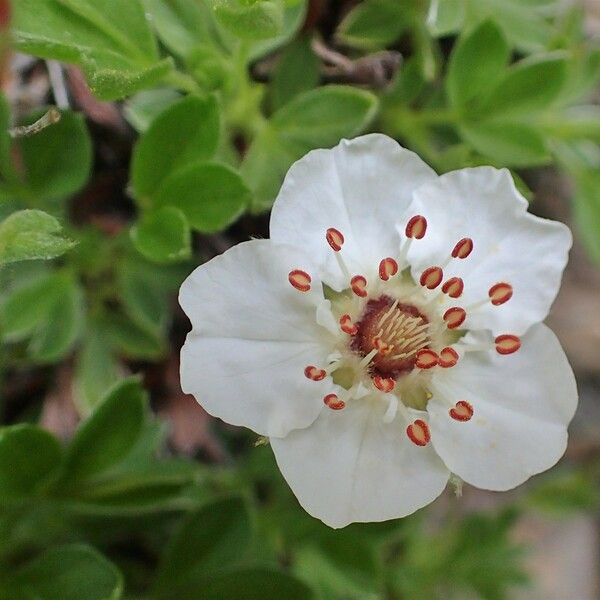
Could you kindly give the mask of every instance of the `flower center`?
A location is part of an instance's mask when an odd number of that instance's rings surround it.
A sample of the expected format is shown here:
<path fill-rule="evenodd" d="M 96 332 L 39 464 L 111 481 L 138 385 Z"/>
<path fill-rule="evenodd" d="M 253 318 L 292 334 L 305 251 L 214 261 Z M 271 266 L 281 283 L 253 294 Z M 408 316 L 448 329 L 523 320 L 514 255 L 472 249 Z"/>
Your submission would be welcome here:
<path fill-rule="evenodd" d="M 418 351 L 429 346 L 429 320 L 414 305 L 397 302 L 385 294 L 378 298 L 369 300 L 357 325 L 357 332 L 351 341 L 351 348 L 365 357 L 374 350 L 378 351 L 370 363 L 371 374 L 386 378 L 396 379 L 400 376 L 409 372 L 414 368 Z"/>

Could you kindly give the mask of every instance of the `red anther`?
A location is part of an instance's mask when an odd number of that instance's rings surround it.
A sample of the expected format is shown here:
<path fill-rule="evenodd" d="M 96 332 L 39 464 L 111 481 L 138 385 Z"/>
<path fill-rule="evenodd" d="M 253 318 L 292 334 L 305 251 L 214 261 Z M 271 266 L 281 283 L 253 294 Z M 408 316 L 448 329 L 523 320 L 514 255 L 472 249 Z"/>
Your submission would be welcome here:
<path fill-rule="evenodd" d="M 488 294 L 491 300 L 491 303 L 496 306 L 503 304 L 508 301 L 512 297 L 513 293 L 513 289 L 511 285 L 507 283 L 501 282 L 492 286 L 489 290 Z"/>
<path fill-rule="evenodd" d="M 373 347 L 378 350 L 378 353 L 384 356 L 390 353 L 393 347 L 386 343 L 378 336 L 375 336 L 372 341 Z"/>
<path fill-rule="evenodd" d="M 439 286 L 443 278 L 443 271 L 440 267 L 436 266 L 431 266 L 424 270 L 420 278 L 420 284 L 428 289 L 432 290 Z"/>
<path fill-rule="evenodd" d="M 346 405 L 344 401 L 339 399 L 337 395 L 332 393 L 325 396 L 323 400 L 325 405 L 329 408 L 333 410 L 339 410 L 344 409 Z"/>
<path fill-rule="evenodd" d="M 304 370 L 304 375 L 309 379 L 316 381 L 320 381 L 324 379 L 327 374 L 325 370 L 319 368 L 312 365 L 308 365 Z"/>
<path fill-rule="evenodd" d="M 502 355 L 506 355 L 511 354 L 519 350 L 521 346 L 521 341 L 519 337 L 515 335 L 511 334 L 502 334 L 495 338 L 496 351 Z"/>
<path fill-rule="evenodd" d="M 473 240 L 470 238 L 463 238 L 456 244 L 451 254 L 453 258 L 465 259 L 469 256 L 473 249 Z"/>
<path fill-rule="evenodd" d="M 421 369 L 428 369 L 433 367 L 437 365 L 439 358 L 436 352 L 427 348 L 419 350 L 416 354 L 415 366 Z"/>
<path fill-rule="evenodd" d="M 367 287 L 367 281 L 365 277 L 361 275 L 355 275 L 350 282 L 353 293 L 360 297 L 365 297 L 368 295 L 366 287 Z"/>
<path fill-rule="evenodd" d="M 334 228 L 329 228 L 326 232 L 326 239 L 330 246 L 336 252 L 340 251 L 344 243 L 344 237 L 342 233 L 338 230 Z"/>
<path fill-rule="evenodd" d="M 339 319 L 340 326 L 342 331 L 350 335 L 354 335 L 358 332 L 358 328 L 352 321 L 350 315 L 345 314 Z"/>
<path fill-rule="evenodd" d="M 452 307 L 447 310 L 443 315 L 443 319 L 446 323 L 447 329 L 454 329 L 460 326 L 465 320 L 466 316 L 466 312 L 463 308 L 457 307 Z"/>
<path fill-rule="evenodd" d="M 405 229 L 405 233 L 407 238 L 422 239 L 426 232 L 427 226 L 427 222 L 424 216 L 418 215 L 414 215 L 408 222 Z"/>
<path fill-rule="evenodd" d="M 472 418 L 473 414 L 473 408 L 471 404 L 463 400 L 461 400 L 456 403 L 454 407 L 449 409 L 449 414 L 452 419 L 463 422 L 467 422 Z"/>
<path fill-rule="evenodd" d="M 376 374 L 373 378 L 373 382 L 376 388 L 385 393 L 388 393 L 394 390 L 396 384 L 395 379 L 382 377 Z"/>
<path fill-rule="evenodd" d="M 296 289 L 302 292 L 306 292 L 310 290 L 311 286 L 311 278 L 309 274 L 304 271 L 296 269 L 291 271 L 288 276 L 288 279 L 291 285 Z"/>
<path fill-rule="evenodd" d="M 439 355 L 439 359 L 438 363 L 440 367 L 445 368 L 449 368 L 454 366 L 457 364 L 459 357 L 458 353 L 451 347 L 445 347 L 440 351 Z"/>
<path fill-rule="evenodd" d="M 384 281 L 388 281 L 391 277 L 397 274 L 398 270 L 398 263 L 392 258 L 389 257 L 382 260 L 379 265 L 379 274 L 380 278 Z"/>
<path fill-rule="evenodd" d="M 442 288 L 442 292 L 452 298 L 457 298 L 461 296 L 464 289 L 464 283 L 462 279 L 458 277 L 453 277 L 444 282 Z"/>
<path fill-rule="evenodd" d="M 429 427 L 427 423 L 421 419 L 417 419 L 407 427 L 406 434 L 413 443 L 418 446 L 426 446 L 431 438 Z"/>

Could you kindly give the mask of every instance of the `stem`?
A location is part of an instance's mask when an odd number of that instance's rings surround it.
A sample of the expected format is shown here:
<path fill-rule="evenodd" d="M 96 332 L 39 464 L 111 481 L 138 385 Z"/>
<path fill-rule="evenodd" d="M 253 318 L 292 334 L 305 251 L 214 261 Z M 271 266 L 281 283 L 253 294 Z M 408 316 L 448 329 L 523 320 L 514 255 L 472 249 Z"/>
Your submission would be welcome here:
<path fill-rule="evenodd" d="M 191 76 L 176 70 L 173 70 L 165 76 L 164 81 L 168 84 L 178 89 L 191 94 L 200 92 L 201 88 Z"/>

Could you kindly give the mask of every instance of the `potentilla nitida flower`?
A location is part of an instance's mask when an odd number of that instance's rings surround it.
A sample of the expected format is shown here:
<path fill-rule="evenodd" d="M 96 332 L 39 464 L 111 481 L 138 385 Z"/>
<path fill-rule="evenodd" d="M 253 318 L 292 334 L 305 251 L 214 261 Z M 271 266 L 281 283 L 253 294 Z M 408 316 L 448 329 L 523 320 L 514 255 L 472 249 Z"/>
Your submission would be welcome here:
<path fill-rule="evenodd" d="M 542 323 L 556 295 L 572 238 L 566 226 L 531 215 L 508 171 L 485 167 L 465 169 L 438 176 L 419 157 L 385 136 L 373 134 L 340 143 L 335 149 L 312 151 L 290 168 L 272 211 L 269 240 L 253 240 L 238 245 L 194 271 L 182 286 L 180 300 L 193 325 L 182 352 L 181 383 L 211 414 L 269 437 L 279 468 L 305 510 L 334 528 L 358 521 L 378 521 L 405 516 L 434 500 L 445 488 L 451 474 L 480 489 L 507 490 L 555 464 L 565 451 L 568 425 L 578 404 L 573 373 L 555 335 Z"/>

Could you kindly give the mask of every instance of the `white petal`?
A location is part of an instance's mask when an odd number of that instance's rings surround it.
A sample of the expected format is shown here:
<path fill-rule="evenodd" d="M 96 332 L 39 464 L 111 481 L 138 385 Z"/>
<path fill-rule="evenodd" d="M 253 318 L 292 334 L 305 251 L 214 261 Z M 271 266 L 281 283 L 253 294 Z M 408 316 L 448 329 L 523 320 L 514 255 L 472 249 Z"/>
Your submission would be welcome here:
<path fill-rule="evenodd" d="M 445 270 L 445 277 L 460 276 L 465 284 L 463 296 L 452 304 L 465 307 L 487 297 L 489 288 L 500 281 L 513 285 L 514 295 L 508 302 L 500 306 L 486 305 L 468 314 L 465 329 L 490 329 L 495 333 L 522 333 L 531 325 L 544 319 L 557 293 L 572 239 L 569 230 L 564 224 L 540 218 L 527 212 L 527 203 L 516 189 L 509 172 L 488 167 L 480 167 L 447 173 L 416 191 L 411 211 L 425 216 L 429 222 L 426 237 L 412 244 L 408 256 L 412 266 L 413 276 L 417 279 L 427 266 L 443 264 L 458 241 L 466 237 L 471 237 L 475 245 L 471 255 L 463 260 L 453 259 Z"/>
<path fill-rule="evenodd" d="M 391 423 L 384 423 L 383 418 L 387 408 L 385 403 L 371 397 L 352 402 L 344 409 L 339 411 L 325 410 L 309 428 L 292 432 L 284 438 L 271 440 L 277 463 L 292 490 L 305 510 L 331 527 L 342 527 L 354 522 L 382 521 L 405 516 L 432 502 L 445 488 L 449 473 L 430 445 L 419 447 L 410 442 L 405 432 L 406 424 L 398 418 Z"/>
<path fill-rule="evenodd" d="M 332 150 L 313 150 L 290 168 L 273 208 L 270 224 L 271 239 L 305 248 L 321 267 L 320 273 L 324 281 L 338 290 L 348 285 L 325 238 L 326 230 L 332 227 L 341 231 L 345 238 L 342 254 L 351 271 L 351 275 L 376 273 L 380 259 L 397 256 L 400 240 L 397 227 L 411 200 L 413 191 L 425 182 L 435 180 L 438 176 L 417 155 L 401 147 L 392 138 L 379 134 L 371 134 L 350 140 L 344 140 Z"/>
<path fill-rule="evenodd" d="M 288 273 L 296 267 L 310 272 L 310 265 L 300 250 L 265 240 L 254 240 L 236 246 L 195 270 L 182 285 L 179 302 L 194 325 L 181 352 L 181 382 L 183 391 L 193 394 L 208 412 L 232 424 L 246 426 L 263 435 L 284 436 L 292 429 L 309 426 L 323 409 L 323 396 L 337 390 L 329 377 L 317 383 L 304 377 L 304 368 L 309 365 L 323 367 L 332 347 L 330 334 L 316 323 L 316 308 L 323 303 L 322 285 L 313 274 L 311 292 L 303 293 L 295 290 L 288 281 Z"/>
<path fill-rule="evenodd" d="M 555 335 L 544 324 L 536 324 L 523 336 L 521 349 L 514 354 L 502 356 L 493 351 L 468 353 L 461 357 L 457 365 L 449 369 L 441 369 L 434 375 L 433 384 L 452 402 L 464 399 L 473 405 L 474 415 L 469 422 L 457 422 L 448 415 L 448 405 L 434 395 L 427 408 L 430 415 L 430 425 L 433 445 L 449 469 L 468 483 L 480 488 L 495 490 L 506 490 L 521 484 L 531 476 L 552 467 L 563 454 L 567 444 L 567 426 L 573 416 L 577 403 L 577 390 L 572 370 Z"/>

